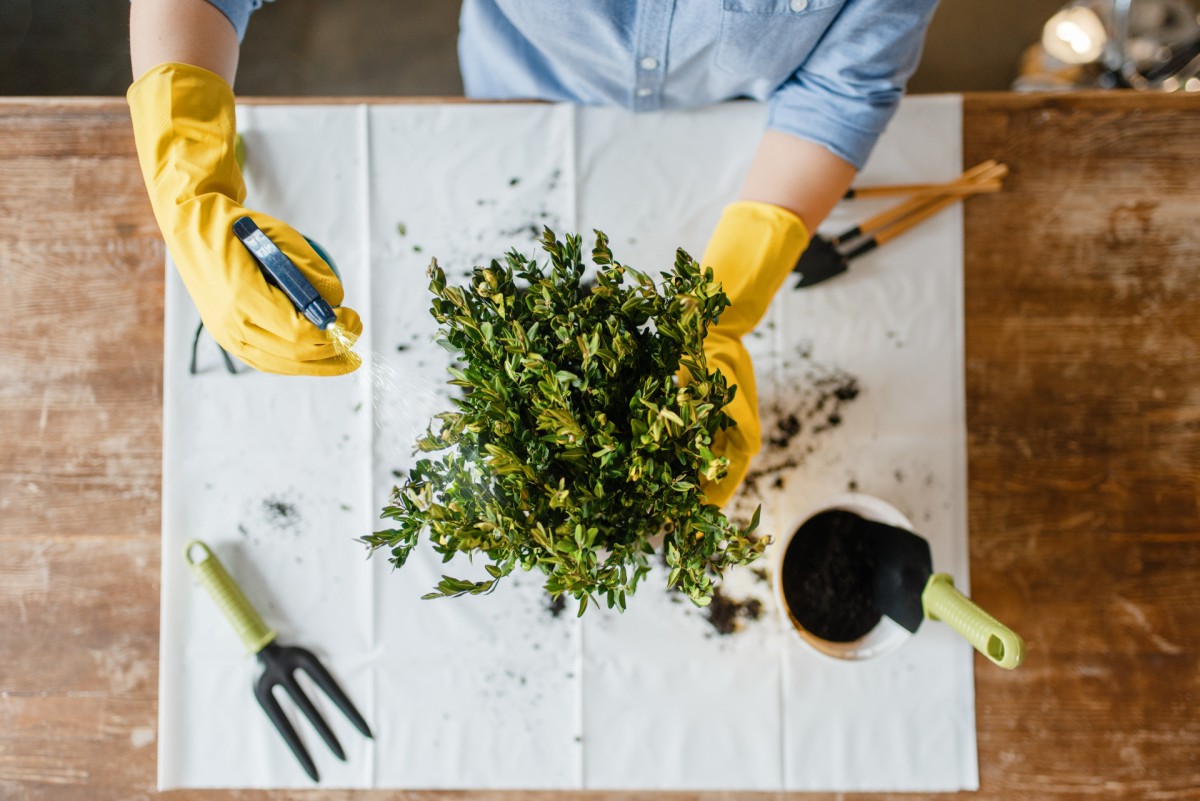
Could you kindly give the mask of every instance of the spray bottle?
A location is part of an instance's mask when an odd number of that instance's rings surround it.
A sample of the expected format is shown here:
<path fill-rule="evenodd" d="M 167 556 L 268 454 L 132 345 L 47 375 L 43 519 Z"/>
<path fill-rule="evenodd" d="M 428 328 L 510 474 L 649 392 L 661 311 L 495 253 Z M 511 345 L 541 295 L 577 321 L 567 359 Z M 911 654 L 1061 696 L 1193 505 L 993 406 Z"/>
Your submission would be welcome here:
<path fill-rule="evenodd" d="M 234 221 L 233 232 L 257 260 L 269 281 L 283 291 L 300 313 L 321 330 L 327 331 L 338 322 L 332 308 L 294 264 L 266 235 L 249 216 L 244 216 Z M 333 270 L 338 275 L 331 258 L 318 244 L 306 238 L 309 243 Z"/>

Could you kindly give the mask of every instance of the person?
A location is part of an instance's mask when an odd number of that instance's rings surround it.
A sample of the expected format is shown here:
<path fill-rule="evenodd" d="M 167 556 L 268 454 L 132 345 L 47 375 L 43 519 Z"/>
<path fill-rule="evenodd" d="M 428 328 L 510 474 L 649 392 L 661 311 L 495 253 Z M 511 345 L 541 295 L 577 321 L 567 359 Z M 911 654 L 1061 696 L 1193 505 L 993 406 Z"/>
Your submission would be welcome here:
<path fill-rule="evenodd" d="M 598 0 L 464 0 L 460 15 L 459 56 L 466 94 L 474 98 L 517 98 L 624 106 L 636 112 L 692 107 L 744 96 L 767 101 L 768 120 L 737 199 L 725 208 L 701 260 L 732 302 L 705 338 L 709 369 L 720 369 L 738 389 L 726 411 L 737 425 L 719 432 L 712 450 L 730 461 L 725 479 L 703 483 L 707 499 L 720 506 L 730 498 L 762 444 L 753 367 L 742 340 L 761 320 L 771 299 L 807 245 L 810 235 L 844 194 L 894 112 L 916 65 L 936 0 L 632 0 L 624 3 Z M 245 189 L 235 157 L 234 82 L 241 38 L 260 0 L 132 0 L 130 29 L 133 81 L 128 94 L 139 161 L 157 220 L 174 261 L 206 327 L 221 346 L 258 370 L 296 375 L 339 375 L 357 366 L 337 353 L 327 336 L 302 318 L 283 294 L 267 284 L 250 255 L 230 232 L 234 219 L 248 213 L 336 309 L 340 325 L 356 337 L 363 328 L 357 313 L 342 306 L 342 284 L 304 238 L 283 222 L 244 208 Z"/>

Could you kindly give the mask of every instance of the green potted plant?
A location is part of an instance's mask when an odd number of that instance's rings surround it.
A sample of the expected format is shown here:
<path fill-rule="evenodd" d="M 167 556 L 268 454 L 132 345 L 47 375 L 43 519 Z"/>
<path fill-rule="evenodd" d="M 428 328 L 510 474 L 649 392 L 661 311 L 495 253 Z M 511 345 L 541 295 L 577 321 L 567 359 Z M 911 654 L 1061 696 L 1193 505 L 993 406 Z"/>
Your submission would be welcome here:
<path fill-rule="evenodd" d="M 550 260 L 543 266 L 515 251 L 474 270 L 468 287 L 451 286 L 435 259 L 429 268 L 433 315 L 440 324 L 439 343 L 455 354 L 460 366 L 450 368 L 451 383 L 463 389 L 452 410 L 439 414 L 416 448 L 425 454 L 394 492 L 382 515 L 394 526 L 362 538 L 372 550 L 387 548 L 394 566 L 403 566 L 424 533 L 445 562 L 459 554 L 485 558 L 485 580 L 444 577 L 425 598 L 489 593 L 517 568 L 544 574 L 546 590 L 556 599 L 567 594 L 577 599 L 579 616 L 600 597 L 621 611 L 647 572 L 660 534 L 669 583 L 701 607 L 712 601 L 715 577 L 729 566 L 750 563 L 762 554 L 766 541 L 753 535 L 759 516 L 739 527 L 704 499 L 698 479 L 720 480 L 728 462 L 710 451 L 714 433 L 733 422 L 722 410 L 736 391 L 719 371 L 708 371 L 703 348 L 704 334 L 729 302 L 712 275 L 681 249 L 659 286 L 648 276 L 614 260 L 604 233 L 597 231 L 591 258 L 597 269 L 594 285 L 585 285 L 580 235 L 568 235 L 562 242 L 547 228 L 540 243 Z M 699 378 L 683 385 L 675 379 L 682 367 Z"/>

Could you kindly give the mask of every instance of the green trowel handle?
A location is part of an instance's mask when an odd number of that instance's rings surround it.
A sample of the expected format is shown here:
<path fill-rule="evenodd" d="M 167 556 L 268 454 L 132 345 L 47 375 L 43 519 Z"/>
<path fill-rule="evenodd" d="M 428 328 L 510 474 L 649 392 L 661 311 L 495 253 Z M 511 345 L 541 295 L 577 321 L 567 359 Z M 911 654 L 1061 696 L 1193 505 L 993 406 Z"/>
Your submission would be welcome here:
<path fill-rule="evenodd" d="M 998 621 L 955 588 L 951 575 L 939 573 L 930 577 L 922 594 L 922 603 L 927 618 L 946 622 L 978 651 L 1000 667 L 1012 670 L 1022 663 L 1024 653 L 1024 640 Z"/>
<path fill-rule="evenodd" d="M 251 654 L 256 654 L 276 638 L 276 632 L 269 628 L 216 556 L 204 542 L 195 539 L 185 547 L 185 558 L 194 574 L 209 593 Z"/>

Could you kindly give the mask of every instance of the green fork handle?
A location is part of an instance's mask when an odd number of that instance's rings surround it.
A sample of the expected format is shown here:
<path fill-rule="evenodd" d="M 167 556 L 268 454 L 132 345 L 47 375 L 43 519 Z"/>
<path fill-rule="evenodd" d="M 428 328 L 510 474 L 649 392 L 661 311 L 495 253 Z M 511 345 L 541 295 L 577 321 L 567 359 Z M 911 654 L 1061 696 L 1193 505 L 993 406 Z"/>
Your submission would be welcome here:
<path fill-rule="evenodd" d="M 930 619 L 944 621 L 967 640 L 974 648 L 998 666 L 1011 670 L 1021 664 L 1024 656 L 1024 642 L 1021 637 L 998 621 L 955 588 L 950 574 L 938 573 L 930 577 L 922 594 L 922 602 L 925 614 Z"/>
<path fill-rule="evenodd" d="M 223 614 L 233 627 L 250 654 L 255 655 L 276 638 L 277 632 L 270 629 L 208 545 L 196 539 L 185 547 L 185 559 L 193 573 L 215 601 Z"/>

